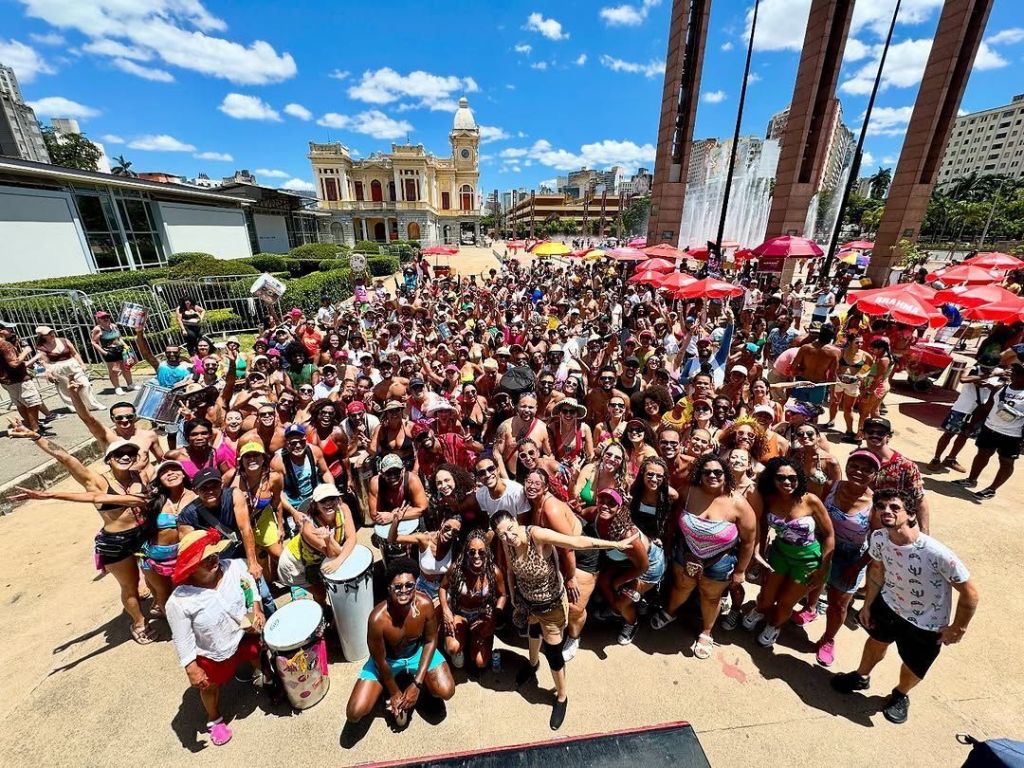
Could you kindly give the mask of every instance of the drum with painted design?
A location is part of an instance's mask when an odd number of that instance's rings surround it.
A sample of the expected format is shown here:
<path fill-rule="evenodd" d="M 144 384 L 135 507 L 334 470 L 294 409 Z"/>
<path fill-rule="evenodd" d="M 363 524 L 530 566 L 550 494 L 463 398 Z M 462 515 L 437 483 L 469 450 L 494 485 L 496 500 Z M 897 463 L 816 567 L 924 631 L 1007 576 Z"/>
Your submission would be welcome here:
<path fill-rule="evenodd" d="M 315 600 L 301 599 L 289 603 L 275 612 L 267 621 L 263 634 L 264 641 L 271 652 L 274 671 L 280 680 L 291 705 L 299 710 L 311 707 L 323 699 L 329 688 L 328 666 L 325 642 L 323 636 L 325 625 L 323 610 Z"/>

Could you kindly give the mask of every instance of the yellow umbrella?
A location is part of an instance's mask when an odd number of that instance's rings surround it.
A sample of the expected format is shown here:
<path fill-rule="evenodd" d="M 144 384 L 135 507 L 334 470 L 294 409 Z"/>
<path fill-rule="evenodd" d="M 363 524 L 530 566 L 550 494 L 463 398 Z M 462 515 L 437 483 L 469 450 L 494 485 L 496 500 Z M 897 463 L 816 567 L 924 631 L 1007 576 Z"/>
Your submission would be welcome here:
<path fill-rule="evenodd" d="M 587 252 L 583 257 L 584 261 L 591 261 L 598 260 L 606 255 L 605 251 L 598 249 L 594 249 Z"/>
<path fill-rule="evenodd" d="M 572 249 L 563 243 L 555 242 L 543 242 L 532 249 L 531 253 L 535 255 L 564 255 L 570 253 Z"/>

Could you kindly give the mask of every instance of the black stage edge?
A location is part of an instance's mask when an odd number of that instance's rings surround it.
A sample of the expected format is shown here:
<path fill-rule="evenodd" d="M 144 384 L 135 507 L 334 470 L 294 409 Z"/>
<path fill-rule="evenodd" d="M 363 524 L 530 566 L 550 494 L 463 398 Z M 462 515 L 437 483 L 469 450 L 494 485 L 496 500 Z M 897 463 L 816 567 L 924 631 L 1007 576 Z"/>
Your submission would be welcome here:
<path fill-rule="evenodd" d="M 404 767 L 411 768 L 538 768 L 550 768 L 554 766 L 586 766 L 590 768 L 617 768 L 621 766 L 642 766 L 646 768 L 711 768 L 694 731 L 687 722 L 680 721 L 640 728 L 554 739 L 538 742 L 416 758 L 410 760 L 362 764 L 370 768 Z"/>

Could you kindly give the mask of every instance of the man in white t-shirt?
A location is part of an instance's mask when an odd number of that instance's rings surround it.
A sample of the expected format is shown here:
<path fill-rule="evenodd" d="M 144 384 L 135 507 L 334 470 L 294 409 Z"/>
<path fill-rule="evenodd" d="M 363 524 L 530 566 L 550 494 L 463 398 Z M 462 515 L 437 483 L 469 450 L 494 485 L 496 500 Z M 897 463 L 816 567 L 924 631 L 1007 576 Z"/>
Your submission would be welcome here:
<path fill-rule="evenodd" d="M 531 508 L 523 486 L 515 480 L 502 478 L 499 474 L 494 460 L 488 456 L 482 456 L 476 463 L 474 469 L 475 475 L 482 486 L 475 491 L 475 498 L 480 509 L 486 513 L 489 518 L 502 509 L 516 516 L 520 523 L 524 523 L 529 515 Z"/>
<path fill-rule="evenodd" d="M 859 621 L 869 634 L 857 670 L 837 675 L 831 681 L 833 688 L 843 693 L 865 690 L 870 686 L 870 673 L 885 655 L 890 645 L 895 643 L 902 663 L 897 684 L 883 709 L 884 718 L 896 724 L 905 723 L 909 713 L 909 693 L 923 678 L 938 656 L 942 646 L 960 642 L 976 609 L 979 597 L 967 569 L 950 549 L 921 531 L 917 525 L 917 513 L 909 499 L 890 489 L 874 492 L 873 513 L 882 522 L 882 529 L 873 532 L 869 539 L 868 553 L 872 561 Z M 954 589 L 959 595 L 954 616 L 952 596 Z"/>
<path fill-rule="evenodd" d="M 968 478 L 954 482 L 964 488 L 976 487 L 980 475 L 994 454 L 998 453 L 999 467 L 989 487 L 974 493 L 976 499 L 989 499 L 994 497 L 997 491 L 1013 474 L 1016 460 L 1020 455 L 1024 430 L 1024 363 L 1016 362 L 1010 366 L 1010 382 L 994 391 L 991 398 L 979 408 L 978 418 L 985 418 L 976 440 L 977 452 Z"/>
<path fill-rule="evenodd" d="M 936 447 L 934 457 L 928 466 L 931 471 L 939 471 L 944 466 L 959 472 L 967 471 L 956 459 L 970 436 L 976 436 L 980 425 L 976 419 L 972 417 L 979 407 L 987 402 L 993 390 L 1000 386 L 999 371 L 994 368 L 999 362 L 999 357 L 986 355 L 981 358 L 978 364 L 966 375 L 961 378 L 959 396 L 950 409 L 940 427 L 942 431 Z M 952 440 L 953 447 L 948 457 L 943 461 L 942 454 Z"/>

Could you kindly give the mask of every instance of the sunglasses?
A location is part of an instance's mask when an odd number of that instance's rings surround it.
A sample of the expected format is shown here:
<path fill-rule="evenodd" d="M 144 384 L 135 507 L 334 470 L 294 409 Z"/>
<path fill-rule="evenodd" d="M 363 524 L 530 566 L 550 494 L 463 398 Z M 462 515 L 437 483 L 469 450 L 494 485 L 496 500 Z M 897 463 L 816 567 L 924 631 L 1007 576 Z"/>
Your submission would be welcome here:
<path fill-rule="evenodd" d="M 609 408 L 620 410 L 624 410 L 626 405 L 622 403 L 618 403 L 612 402 L 614 403 L 609 403 Z"/>
<path fill-rule="evenodd" d="M 664 474 L 656 472 L 646 472 L 644 476 L 648 479 L 657 479 L 659 480 L 664 478 Z"/>
<path fill-rule="evenodd" d="M 791 484 L 795 485 L 798 481 L 797 475 L 790 475 L 776 475 L 775 481 L 779 483 Z"/>
<path fill-rule="evenodd" d="M 402 593 L 411 592 L 415 590 L 415 582 L 406 582 L 404 583 L 396 584 L 392 584 L 390 587 L 391 591 L 398 593 Z"/>
<path fill-rule="evenodd" d="M 694 412 L 711 412 L 711 407 L 705 406 L 698 406 L 694 407 Z"/>
<path fill-rule="evenodd" d="M 114 422 L 124 422 L 129 423 L 133 422 L 137 420 L 137 415 L 122 415 L 112 417 Z"/>
<path fill-rule="evenodd" d="M 865 435 L 873 437 L 886 437 L 890 435 L 890 433 L 886 431 L 882 430 L 865 430 Z"/>
<path fill-rule="evenodd" d="M 476 476 L 481 477 L 485 477 L 490 475 L 496 472 L 496 465 L 489 465 L 491 466 L 478 468 L 475 472 Z"/>
<path fill-rule="evenodd" d="M 309 387 L 303 387 L 298 390 L 300 394 L 311 394 L 313 393 L 313 389 Z"/>
<path fill-rule="evenodd" d="M 702 476 L 706 477 L 719 478 L 724 477 L 724 470 L 720 469 L 703 469 L 702 472 Z"/>

